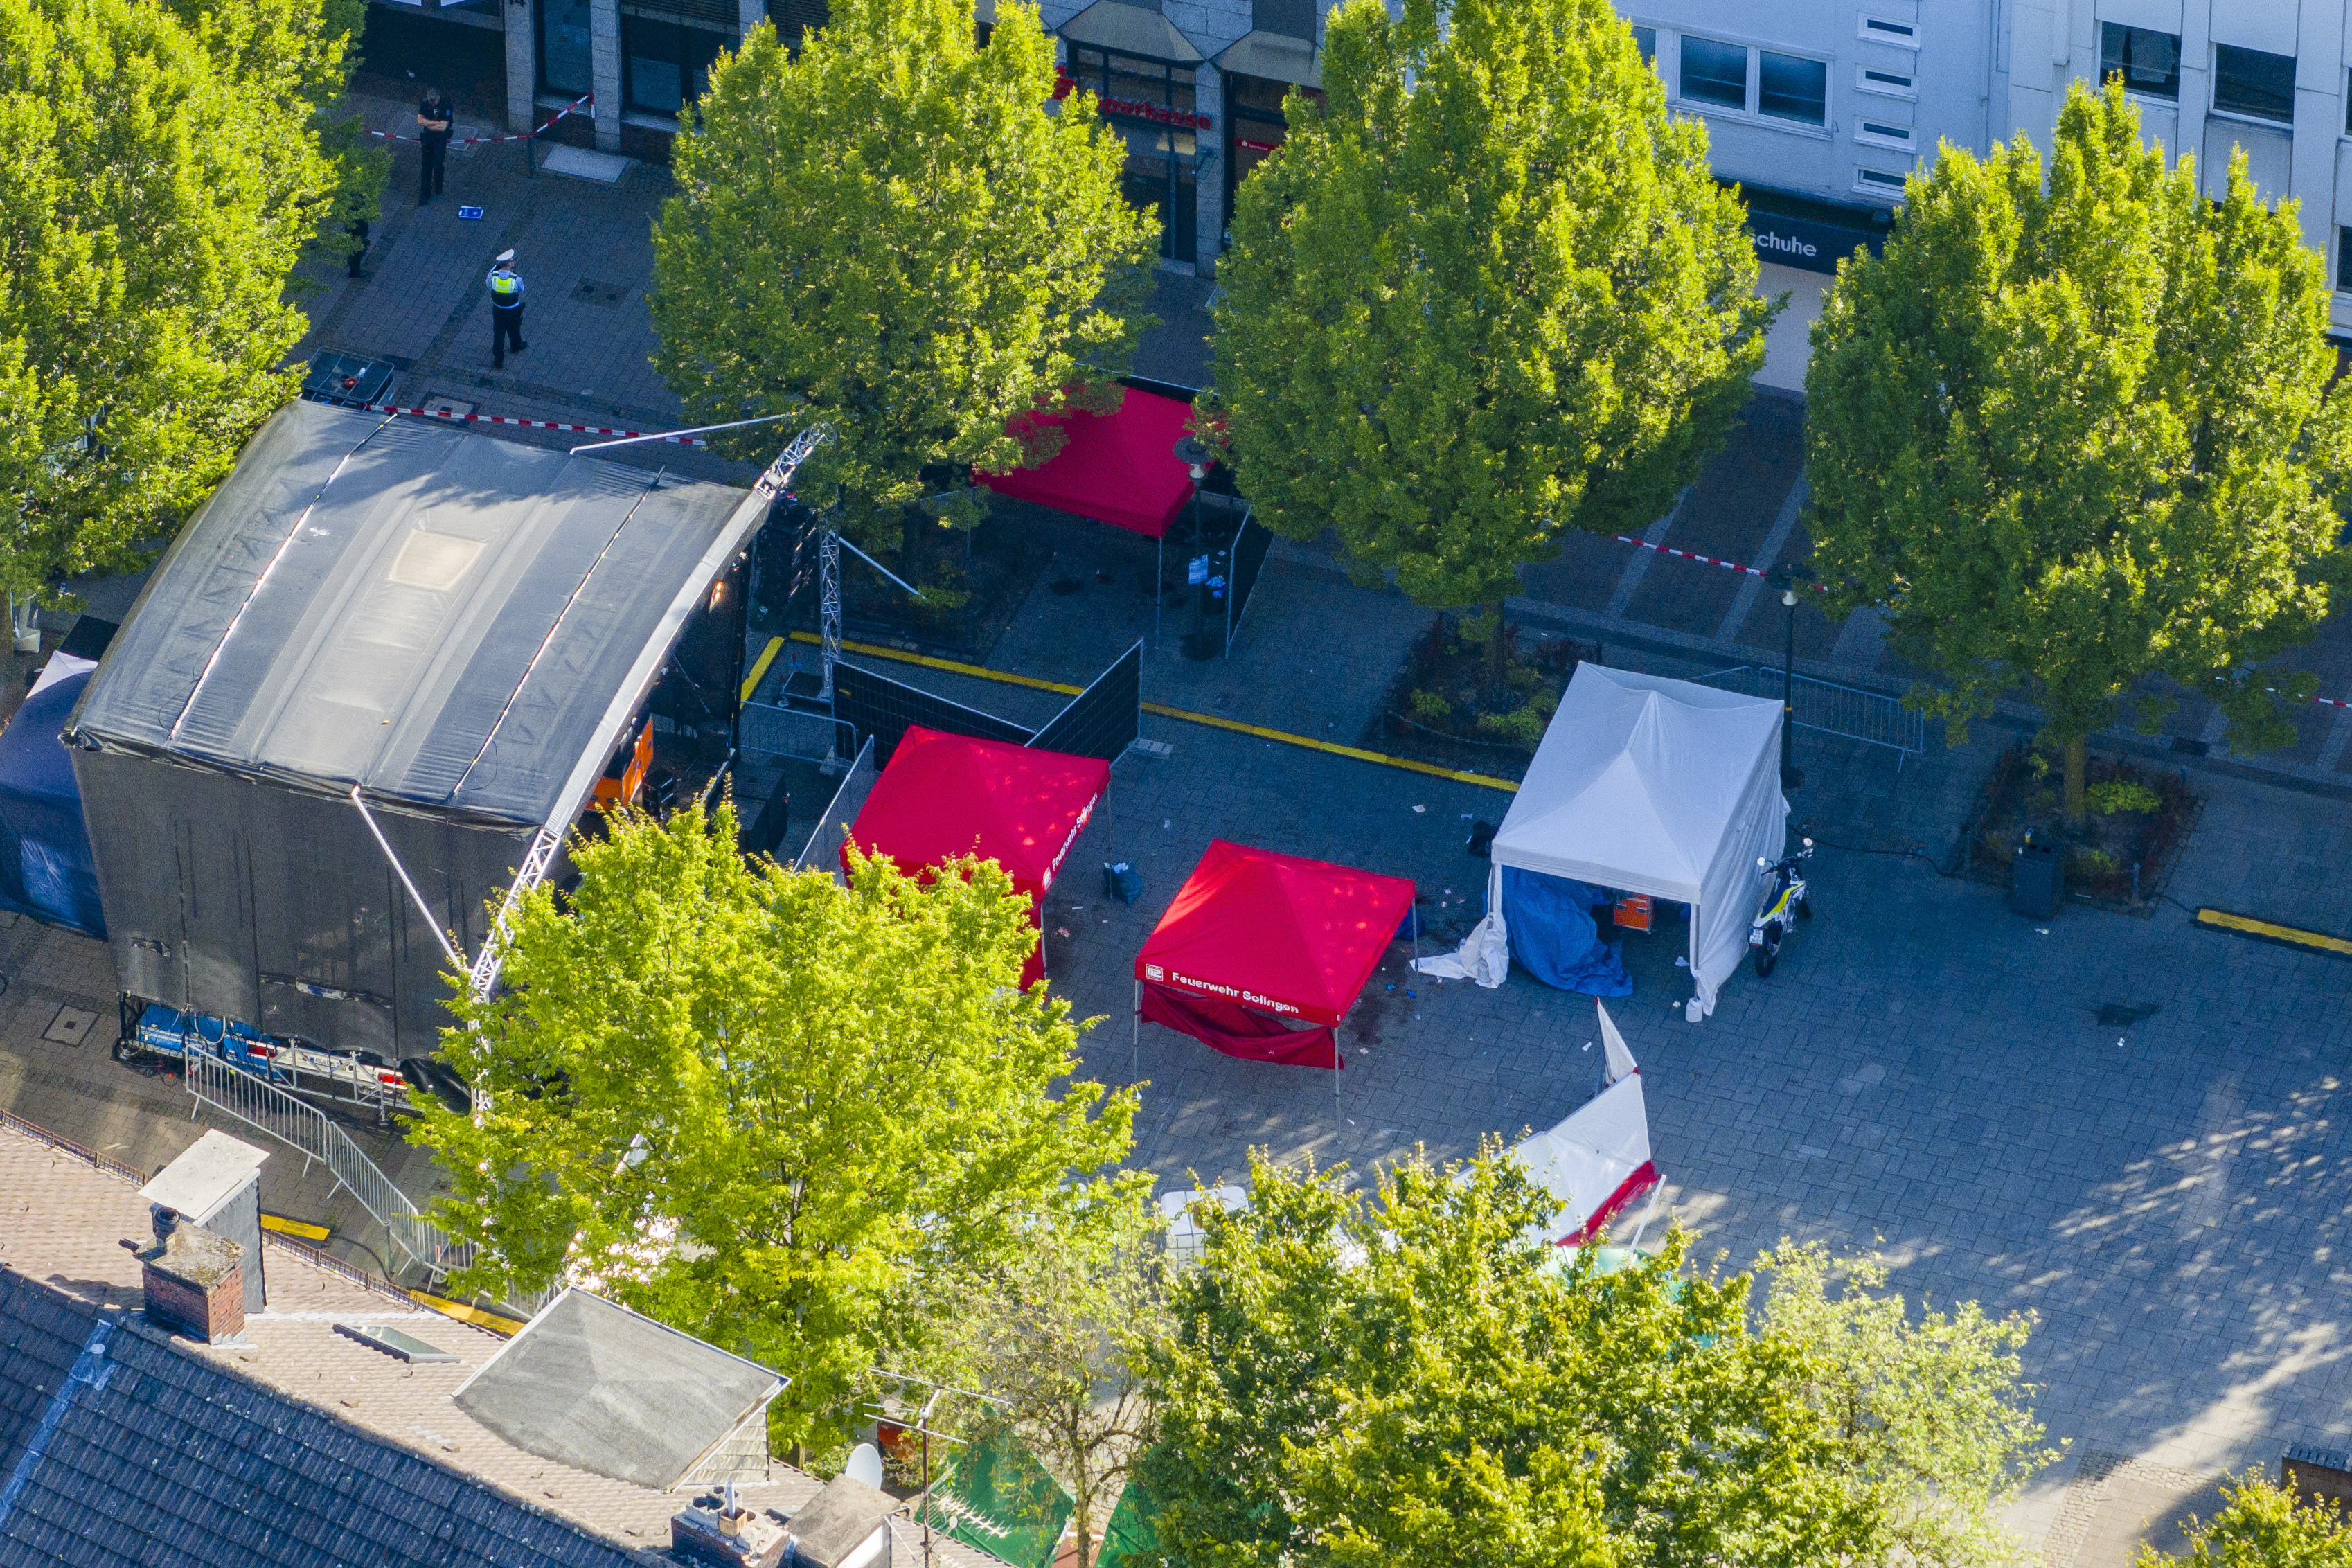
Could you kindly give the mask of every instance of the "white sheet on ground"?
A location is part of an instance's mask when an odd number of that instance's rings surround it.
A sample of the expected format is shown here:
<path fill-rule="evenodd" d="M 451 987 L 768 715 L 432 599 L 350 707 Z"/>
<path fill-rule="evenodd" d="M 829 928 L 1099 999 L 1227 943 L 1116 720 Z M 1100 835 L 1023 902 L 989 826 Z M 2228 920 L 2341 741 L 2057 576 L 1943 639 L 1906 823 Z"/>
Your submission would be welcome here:
<path fill-rule="evenodd" d="M 1470 979 L 1484 988 L 1499 988 L 1507 976 L 1510 962 L 1507 929 L 1499 900 L 1499 871 L 1490 868 L 1486 903 L 1488 911 L 1454 952 L 1412 960 L 1412 967 L 1419 973 L 1444 979 Z"/>
<path fill-rule="evenodd" d="M 1740 963 L 1759 887 L 1755 861 L 1782 851 L 1787 807 L 1777 780 L 1781 704 L 1682 681 L 1587 664 L 1580 664 L 1492 845 L 1493 863 L 1691 905 L 1689 957 L 1699 1014 L 1712 1013 L 1718 986 Z"/>

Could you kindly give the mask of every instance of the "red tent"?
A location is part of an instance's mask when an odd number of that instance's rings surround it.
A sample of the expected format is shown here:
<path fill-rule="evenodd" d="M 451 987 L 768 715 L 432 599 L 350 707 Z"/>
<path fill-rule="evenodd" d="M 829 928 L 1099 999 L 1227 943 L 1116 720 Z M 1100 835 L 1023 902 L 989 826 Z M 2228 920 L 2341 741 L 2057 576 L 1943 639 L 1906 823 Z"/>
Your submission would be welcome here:
<path fill-rule="evenodd" d="M 1032 920 L 1042 924 L 1042 900 L 1109 780 L 1107 762 L 909 726 L 849 830 L 843 854 L 845 867 L 848 843 L 866 855 L 887 855 L 904 870 L 934 867 L 952 856 L 974 855 L 996 860 L 1030 900 Z M 1024 987 L 1044 973 L 1042 938 L 1021 978 Z"/>
<path fill-rule="evenodd" d="M 1045 464 L 1000 475 L 976 474 L 979 482 L 999 493 L 1133 531 L 1156 539 L 1162 538 L 1192 496 L 1188 466 L 1172 456 L 1174 444 L 1187 436 L 1191 405 L 1178 400 L 1125 388 L 1120 407 L 1109 415 L 1026 416 L 1015 424 L 1058 425 L 1067 433 L 1063 448 Z"/>
<path fill-rule="evenodd" d="M 1214 839 L 1137 957 L 1138 1016 L 1192 1036 L 1225 1054 L 1246 1058 L 1334 1068 L 1340 1067 L 1333 1028 L 1352 1005 L 1413 906 L 1412 881 L 1238 845 Z"/>

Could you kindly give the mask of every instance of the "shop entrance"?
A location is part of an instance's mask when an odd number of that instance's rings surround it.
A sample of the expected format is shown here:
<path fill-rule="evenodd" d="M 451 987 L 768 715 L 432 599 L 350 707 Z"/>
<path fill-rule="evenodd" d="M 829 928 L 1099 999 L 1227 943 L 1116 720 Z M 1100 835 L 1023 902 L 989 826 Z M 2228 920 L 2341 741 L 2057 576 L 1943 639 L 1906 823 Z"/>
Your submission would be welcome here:
<path fill-rule="evenodd" d="M 1072 43 L 1066 69 L 1073 86 L 1097 94 L 1106 121 L 1119 130 L 1128 146 L 1122 189 L 1128 200 L 1138 207 L 1157 207 L 1160 217 L 1160 258 L 1190 264 L 1196 259 L 1198 132 L 1209 122 L 1195 110 L 1195 72 L 1192 66 Z"/>

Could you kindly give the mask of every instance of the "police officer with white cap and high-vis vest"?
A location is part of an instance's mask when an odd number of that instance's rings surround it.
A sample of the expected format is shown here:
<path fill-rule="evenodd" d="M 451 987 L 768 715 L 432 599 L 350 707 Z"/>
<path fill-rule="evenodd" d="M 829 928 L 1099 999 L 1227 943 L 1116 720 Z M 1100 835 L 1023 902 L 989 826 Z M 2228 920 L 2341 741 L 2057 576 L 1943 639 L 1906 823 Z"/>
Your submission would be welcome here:
<path fill-rule="evenodd" d="M 520 353 L 527 347 L 521 336 L 524 299 L 524 281 L 513 271 L 511 264 L 516 252 L 510 249 L 499 253 L 487 279 L 491 300 L 494 368 L 502 369 L 507 351 Z"/>

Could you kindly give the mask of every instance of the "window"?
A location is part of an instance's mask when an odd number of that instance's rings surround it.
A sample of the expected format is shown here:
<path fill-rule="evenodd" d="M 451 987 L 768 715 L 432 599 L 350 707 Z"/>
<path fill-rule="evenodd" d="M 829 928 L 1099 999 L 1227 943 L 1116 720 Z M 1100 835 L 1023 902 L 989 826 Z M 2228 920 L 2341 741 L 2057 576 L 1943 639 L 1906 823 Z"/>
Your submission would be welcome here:
<path fill-rule="evenodd" d="M 1748 106 L 1748 48 L 1687 36 L 1681 39 L 1681 72 L 1680 97 L 1686 100 L 1716 104 L 1744 111 Z"/>
<path fill-rule="evenodd" d="M 1823 61 L 1759 50 L 1759 110 L 1763 115 L 1818 126 L 1826 124 L 1825 106 L 1827 66 Z"/>
<path fill-rule="evenodd" d="M 542 0 L 537 8 L 540 87 L 548 93 L 574 96 L 592 91 L 591 0 Z"/>
<path fill-rule="evenodd" d="M 2295 58 L 2224 45 L 2215 46 L 2213 102 L 2219 110 L 2281 123 L 2292 123 Z"/>
<path fill-rule="evenodd" d="M 628 5 L 621 11 L 620 25 L 624 100 L 626 109 L 676 117 L 701 95 L 707 85 L 709 68 L 722 49 L 737 41 L 732 31 L 699 14 L 710 7 L 689 2 L 677 5 Z"/>
<path fill-rule="evenodd" d="M 1855 188 L 1874 195 L 1900 195 L 1906 188 L 1906 175 L 1871 168 L 1857 168 L 1855 179 Z"/>
<path fill-rule="evenodd" d="M 2101 81 L 2120 72 L 2128 92 L 2170 101 L 2178 101 L 2179 80 L 2179 39 L 2177 35 L 2113 23 L 2101 24 Z"/>
<path fill-rule="evenodd" d="M 820 31 L 829 24 L 829 5 L 826 0 L 769 0 L 769 14 L 782 39 L 789 49 L 796 54 L 803 46 L 809 32 Z"/>
<path fill-rule="evenodd" d="M 1656 48 L 1656 28 L 1645 26 L 1633 26 L 1632 31 L 1644 63 L 1654 68 Z"/>
<path fill-rule="evenodd" d="M 2338 227 L 2336 288 L 2340 291 L 2352 291 L 2352 227 Z"/>
<path fill-rule="evenodd" d="M 1865 119 L 1856 121 L 1855 139 L 1865 142 L 1909 150 L 1914 144 L 1914 130 L 1908 126 Z"/>
<path fill-rule="evenodd" d="M 1858 18 L 1858 36 L 1866 40 L 1908 48 L 1917 48 L 1917 29 L 1914 25 L 1864 13 Z"/>
<path fill-rule="evenodd" d="M 1312 0 L 1253 0 L 1253 26 L 1256 30 L 1312 42 L 1317 38 L 1317 8 Z"/>
<path fill-rule="evenodd" d="M 1909 75 L 1859 66 L 1857 69 L 1856 86 L 1860 91 L 1891 97 L 1916 99 L 1916 93 L 1914 79 Z"/>

